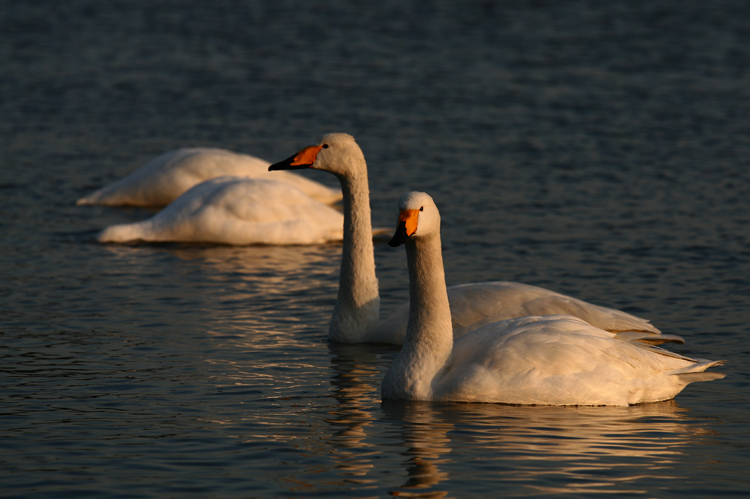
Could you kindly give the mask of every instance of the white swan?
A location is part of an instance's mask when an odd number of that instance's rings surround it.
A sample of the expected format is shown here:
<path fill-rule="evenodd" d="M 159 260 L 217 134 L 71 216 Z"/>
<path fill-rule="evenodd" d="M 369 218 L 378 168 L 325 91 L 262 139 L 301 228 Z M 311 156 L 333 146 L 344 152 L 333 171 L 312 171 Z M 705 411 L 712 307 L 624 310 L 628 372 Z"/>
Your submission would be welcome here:
<path fill-rule="evenodd" d="M 239 245 L 262 244 L 277 245 L 300 244 L 313 244 L 342 240 L 343 215 L 333 208 L 314 199 L 292 186 L 281 182 L 240 177 L 225 176 L 206 181 L 195 186 L 150 219 L 135 223 L 114 225 L 106 228 L 99 233 L 97 240 L 102 243 L 120 243 L 132 241 L 161 242 L 203 242 Z"/>
<path fill-rule="evenodd" d="M 325 134 L 314 146 L 306 147 L 288 159 L 270 166 L 268 170 L 281 170 L 310 168 L 330 172 L 339 178 L 343 192 L 344 236 L 338 296 L 329 329 L 329 338 L 334 341 L 348 343 L 375 342 L 402 344 L 406 333 L 409 305 L 405 304 L 384 321 L 379 322 L 380 301 L 374 259 L 367 167 L 363 153 L 352 136 L 342 133 Z M 492 282 L 465 284 L 448 288 L 455 336 L 459 336 L 488 322 L 529 315 L 567 314 L 579 317 L 593 325 L 609 331 L 637 331 L 648 332 L 641 341 L 650 341 L 656 344 L 668 341 L 682 342 L 677 336 L 661 335 L 659 330 L 645 320 L 620 311 L 595 305 L 538 287 L 518 283 L 498 281 Z"/>
<path fill-rule="evenodd" d="M 165 206 L 197 184 L 216 177 L 230 175 L 254 178 L 266 178 L 269 162 L 252 156 L 214 148 L 181 148 L 153 158 L 131 174 L 77 201 L 76 205 L 139 206 Z M 280 176 L 276 176 L 275 180 L 292 185 L 313 198 L 330 205 L 342 198 L 340 190 L 327 187 L 319 183 L 289 172 L 285 172 Z"/>
<path fill-rule="evenodd" d="M 550 405 L 610 405 L 619 406 L 672 399 L 689 383 L 724 378 L 723 374 L 702 372 L 723 361 L 695 360 L 634 341 L 641 335 L 636 333 L 614 335 L 575 317 L 563 315 L 531 316 L 490 323 L 454 341 L 441 252 L 440 215 L 431 197 L 424 193 L 412 192 L 400 197 L 399 227 L 390 245 L 406 244 L 411 303 L 407 333 L 403 347 L 385 374 L 381 389 L 383 399 Z"/>

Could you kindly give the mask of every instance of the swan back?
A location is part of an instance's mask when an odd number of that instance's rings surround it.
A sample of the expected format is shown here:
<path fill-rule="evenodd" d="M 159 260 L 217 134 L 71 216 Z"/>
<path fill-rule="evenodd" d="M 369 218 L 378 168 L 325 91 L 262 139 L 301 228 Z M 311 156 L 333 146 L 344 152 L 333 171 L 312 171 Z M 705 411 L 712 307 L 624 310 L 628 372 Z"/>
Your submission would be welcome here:
<path fill-rule="evenodd" d="M 279 182 L 241 177 L 221 177 L 196 185 L 152 218 L 142 222 L 117 225 L 106 228 L 98 236 L 99 242 L 123 242 L 135 240 L 157 242 L 175 241 L 184 242 L 205 242 L 240 245 L 259 244 L 313 244 L 342 239 L 343 215 L 334 209 L 311 198 L 292 186 Z"/>
<path fill-rule="evenodd" d="M 215 148 L 181 148 L 161 155 L 149 161 L 133 173 L 77 201 L 77 205 L 102 205 L 165 206 L 197 184 L 216 177 L 229 175 L 253 178 L 268 178 L 267 170 L 269 162 L 253 156 Z M 321 184 L 290 172 L 283 172 L 274 179 L 293 186 L 317 200 L 330 204 L 342 199 L 340 190 L 329 188 Z"/>
<path fill-rule="evenodd" d="M 674 337 L 664 335 L 647 320 L 615 309 L 596 305 L 540 287 L 514 282 L 498 281 L 450 285 L 447 290 L 451 309 L 454 338 L 458 338 L 471 331 L 491 322 L 532 315 L 570 315 L 578 317 L 595 326 L 610 332 L 618 332 L 629 331 L 650 333 L 650 340 L 657 342 L 661 339 L 674 341 Z M 409 301 L 396 310 L 378 326 L 378 335 L 384 338 L 388 338 L 390 343 L 401 344 L 405 336 L 409 310 Z"/>

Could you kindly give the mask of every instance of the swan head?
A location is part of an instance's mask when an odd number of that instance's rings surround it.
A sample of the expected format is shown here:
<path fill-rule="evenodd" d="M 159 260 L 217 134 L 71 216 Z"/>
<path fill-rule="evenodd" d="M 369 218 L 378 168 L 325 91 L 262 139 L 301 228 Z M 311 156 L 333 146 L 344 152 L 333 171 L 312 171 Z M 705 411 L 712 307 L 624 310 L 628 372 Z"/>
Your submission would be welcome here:
<path fill-rule="evenodd" d="M 390 246 L 395 247 L 402 245 L 409 239 L 418 239 L 432 236 L 440 233 L 440 215 L 436 205 L 432 197 L 425 193 L 421 192 L 410 192 L 403 195 L 399 198 L 399 214 L 396 232 L 389 243 Z"/>
<path fill-rule="evenodd" d="M 345 133 L 329 133 L 320 137 L 315 144 L 302 149 L 287 159 L 269 166 L 269 171 L 303 169 L 308 168 L 330 172 L 338 176 L 345 176 L 361 170 L 366 171 L 366 163 L 361 149 L 352 136 Z"/>

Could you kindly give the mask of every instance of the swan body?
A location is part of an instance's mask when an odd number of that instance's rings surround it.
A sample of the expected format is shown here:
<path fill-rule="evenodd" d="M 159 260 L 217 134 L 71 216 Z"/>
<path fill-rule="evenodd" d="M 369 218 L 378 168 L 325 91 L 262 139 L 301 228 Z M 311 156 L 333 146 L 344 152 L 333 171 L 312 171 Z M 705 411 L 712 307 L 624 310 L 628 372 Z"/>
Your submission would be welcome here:
<path fill-rule="evenodd" d="M 76 205 L 139 206 L 166 206 L 195 185 L 213 178 L 230 175 L 254 178 L 268 178 L 267 169 L 270 163 L 257 157 L 215 148 L 181 148 L 153 158 L 133 173 L 77 201 Z M 341 199 L 341 192 L 290 172 L 283 172 L 274 179 L 291 185 L 315 199 L 327 204 L 331 204 Z"/>
<path fill-rule="evenodd" d="M 689 358 L 637 341 L 644 333 L 624 333 L 615 335 L 570 315 L 529 316 L 489 323 L 462 336 L 454 341 L 441 252 L 439 213 L 431 197 L 423 193 L 408 193 L 399 200 L 401 222 L 391 245 L 406 244 L 410 284 L 410 306 L 407 333 L 403 347 L 384 376 L 381 390 L 383 399 L 549 405 L 608 405 L 619 406 L 672 399 L 689 383 L 724 378 L 723 374 L 703 372 L 708 368 L 723 362 Z"/>
<path fill-rule="evenodd" d="M 348 343 L 377 342 L 401 345 L 405 339 L 409 304 L 404 305 L 383 321 L 379 320 L 380 300 L 374 260 L 367 166 L 363 153 L 352 136 L 344 133 L 332 133 L 322 136 L 315 145 L 304 148 L 289 158 L 270 166 L 268 170 L 283 170 L 309 168 L 330 172 L 339 179 L 343 191 L 344 236 L 338 296 L 329 329 L 329 337 L 332 341 Z M 528 315 L 568 314 L 580 317 L 596 327 L 615 332 L 625 331 L 648 332 L 651 342 L 682 341 L 678 337 L 664 335 L 646 320 L 617 310 L 598 306 L 538 287 L 508 282 L 486 282 L 465 284 L 451 287 L 448 292 L 454 327 L 454 336 L 458 337 L 488 322 Z M 641 341 L 648 341 L 645 334 Z"/>
<path fill-rule="evenodd" d="M 646 320 L 618 310 L 596 305 L 540 287 L 514 282 L 494 281 L 455 285 L 447 288 L 452 318 L 454 337 L 459 337 L 490 322 L 531 315 L 544 315 L 563 314 L 578 317 L 593 325 L 607 331 L 616 332 L 632 331 L 653 333 L 643 337 L 641 341 L 648 341 L 657 344 L 667 342 L 682 342 L 678 336 L 661 334 L 659 330 Z M 389 332 L 400 339 L 400 345 L 405 337 L 409 311 L 408 300 L 375 328 L 375 335 L 387 336 Z"/>
<path fill-rule="evenodd" d="M 343 215 L 333 208 L 314 199 L 292 186 L 281 182 L 240 177 L 226 176 L 207 181 L 195 186 L 150 219 L 135 223 L 115 225 L 106 228 L 99 233 L 97 240 L 102 243 L 120 243 L 134 241 L 157 242 L 203 242 L 238 245 L 265 244 L 274 245 L 315 244 L 342 240 Z"/>

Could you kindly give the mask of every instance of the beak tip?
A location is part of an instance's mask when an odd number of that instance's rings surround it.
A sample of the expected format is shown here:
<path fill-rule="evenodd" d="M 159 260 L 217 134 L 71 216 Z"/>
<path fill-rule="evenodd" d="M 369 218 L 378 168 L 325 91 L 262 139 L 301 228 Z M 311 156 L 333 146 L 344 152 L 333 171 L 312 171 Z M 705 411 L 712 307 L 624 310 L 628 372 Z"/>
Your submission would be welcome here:
<path fill-rule="evenodd" d="M 405 222 L 400 222 L 393 237 L 387 244 L 392 247 L 397 247 L 403 245 L 406 241 L 409 236 L 406 231 Z"/>

